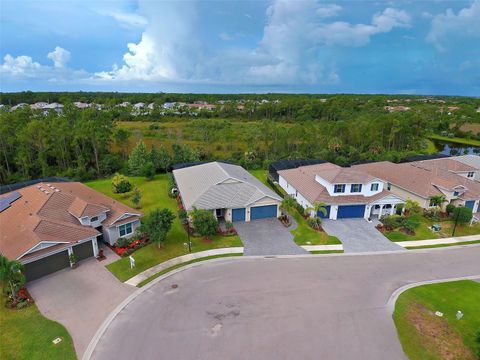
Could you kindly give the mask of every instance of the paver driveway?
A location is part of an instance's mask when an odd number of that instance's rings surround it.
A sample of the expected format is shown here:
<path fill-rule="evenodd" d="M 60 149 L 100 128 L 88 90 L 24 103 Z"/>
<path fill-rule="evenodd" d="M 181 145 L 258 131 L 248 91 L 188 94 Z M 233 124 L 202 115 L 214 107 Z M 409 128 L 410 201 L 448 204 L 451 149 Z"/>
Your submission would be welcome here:
<path fill-rule="evenodd" d="M 308 252 L 297 245 L 293 240 L 293 236 L 290 232 L 291 228 L 285 228 L 278 219 L 263 219 L 249 222 L 236 222 L 234 226 L 244 245 L 244 255 L 285 255 L 308 254 Z"/>
<path fill-rule="evenodd" d="M 28 288 L 42 314 L 48 318 L 59 322 L 64 325 L 72 337 L 77 355 L 80 359 L 92 337 L 110 312 L 137 288 L 122 283 L 115 278 L 104 266 L 107 261 L 116 257 L 110 250 L 106 251 L 107 259 L 99 263 L 94 257 L 80 262 L 77 269 L 65 269 L 27 284 Z"/>
<path fill-rule="evenodd" d="M 388 303 L 389 298 L 396 289 L 414 282 L 480 274 L 480 245 L 462 248 L 435 249 L 372 255 L 306 256 L 294 258 L 276 258 L 272 259 L 239 257 L 198 264 L 191 268 L 182 270 L 144 289 L 135 299 L 120 311 L 100 338 L 91 358 L 97 360 L 146 359 L 218 360 L 273 359 L 278 360 L 300 359 L 305 360 L 329 359 L 340 360 L 393 360 L 406 359 L 399 342 Z"/>
<path fill-rule="evenodd" d="M 383 251 L 401 251 L 405 249 L 399 245 L 392 242 L 380 233 L 375 227 L 375 223 L 370 223 L 363 219 L 339 219 L 337 220 L 323 220 L 322 226 L 328 234 L 338 237 L 342 243 L 344 248 L 344 252 L 360 252 Z"/>

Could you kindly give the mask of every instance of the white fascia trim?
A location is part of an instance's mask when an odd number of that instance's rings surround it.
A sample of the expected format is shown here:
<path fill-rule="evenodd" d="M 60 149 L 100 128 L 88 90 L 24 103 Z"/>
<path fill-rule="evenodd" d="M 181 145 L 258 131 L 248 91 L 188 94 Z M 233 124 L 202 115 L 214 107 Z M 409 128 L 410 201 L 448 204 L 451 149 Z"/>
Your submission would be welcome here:
<path fill-rule="evenodd" d="M 110 225 L 111 226 L 112 226 L 125 215 L 133 216 L 137 216 L 141 217 L 141 214 L 137 213 L 123 213 L 123 214 L 114 220 Z"/>
<path fill-rule="evenodd" d="M 47 241 L 41 241 L 35 245 L 31 248 L 29 249 L 18 257 L 17 258 L 16 260 L 18 260 L 22 258 L 24 256 L 36 250 L 35 249 L 35 248 L 42 244 L 53 244 L 51 245 L 60 244 L 66 244 L 70 242 L 65 242 Z"/>
<path fill-rule="evenodd" d="M 68 247 L 64 247 L 51 252 L 47 252 L 44 254 L 40 255 L 36 257 L 33 257 L 29 259 L 24 262 L 21 263 L 23 264 L 27 264 L 52 255 L 63 251 L 66 251 Z M 75 242 L 59 242 L 59 244 L 70 244 L 72 247 L 89 241 L 93 241 L 94 237 L 90 238 L 89 238 Z M 16 259 L 20 261 L 22 261 L 20 257 Z"/>
<path fill-rule="evenodd" d="M 118 227 L 128 224 L 132 224 L 136 221 L 139 221 L 137 220 L 132 220 L 134 221 L 124 223 L 122 224 L 115 225 L 116 228 L 120 228 Z"/>
<path fill-rule="evenodd" d="M 388 197 L 392 197 L 395 198 L 396 201 L 405 202 L 406 200 L 396 195 L 392 194 L 389 194 L 387 195 L 369 203 L 367 204 L 375 204 L 375 203 Z"/>

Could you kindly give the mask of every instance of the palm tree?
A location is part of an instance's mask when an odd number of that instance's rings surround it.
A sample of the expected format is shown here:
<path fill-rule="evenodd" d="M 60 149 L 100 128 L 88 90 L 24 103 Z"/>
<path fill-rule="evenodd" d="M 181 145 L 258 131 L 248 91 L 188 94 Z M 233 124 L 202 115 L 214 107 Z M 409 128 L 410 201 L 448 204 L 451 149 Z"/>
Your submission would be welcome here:
<path fill-rule="evenodd" d="M 286 210 L 294 208 L 296 204 L 296 201 L 292 196 L 288 195 L 286 195 L 281 204 L 281 209 Z"/>
<path fill-rule="evenodd" d="M 15 299 L 17 291 L 22 288 L 26 281 L 24 274 L 22 273 L 24 266 L 19 262 L 15 260 L 10 261 L 4 256 L 0 255 L 0 280 L 3 284 L 4 287 L 8 286 L 10 291 L 13 298 Z"/>
<path fill-rule="evenodd" d="M 320 212 L 326 217 L 328 213 L 326 205 L 324 202 L 316 202 L 313 207 L 310 207 L 305 210 L 309 212 L 313 210 L 315 214 L 314 217 L 318 217 L 318 213 Z"/>
<path fill-rule="evenodd" d="M 435 195 L 430 197 L 430 204 L 431 206 L 435 206 L 434 214 L 436 215 L 438 209 L 441 209 L 442 204 L 446 201 L 446 197 L 443 195 Z"/>

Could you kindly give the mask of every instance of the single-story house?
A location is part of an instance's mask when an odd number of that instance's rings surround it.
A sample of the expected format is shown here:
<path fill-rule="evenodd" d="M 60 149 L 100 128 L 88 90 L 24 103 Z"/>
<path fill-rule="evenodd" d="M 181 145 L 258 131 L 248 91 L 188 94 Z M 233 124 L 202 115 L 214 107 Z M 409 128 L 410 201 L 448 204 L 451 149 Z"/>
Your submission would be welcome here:
<path fill-rule="evenodd" d="M 444 195 L 446 200 L 442 207 L 445 209 L 446 205 L 450 203 L 457 206 L 461 205 L 471 208 L 473 213 L 479 212 L 480 198 L 480 184 L 473 180 L 472 172 L 472 168 L 466 165 L 449 158 L 410 162 L 410 163 L 397 164 L 386 161 L 352 166 L 354 169 L 365 172 L 377 177 L 382 180 L 387 188 L 393 193 L 403 198 L 417 201 L 421 207 L 428 209 L 434 206 L 431 200 L 433 196 Z"/>
<path fill-rule="evenodd" d="M 386 214 L 394 214 L 396 205 L 404 203 L 404 199 L 385 189 L 383 181 L 367 173 L 349 168 L 344 168 L 331 163 L 315 164 L 291 169 L 278 171 L 280 186 L 301 205 L 305 208 L 313 208 L 316 203 L 325 203 L 327 212 L 326 216 L 320 212 L 316 215 L 333 220 L 343 218 L 361 218 L 368 219 L 375 216 L 380 217 Z"/>
<path fill-rule="evenodd" d="M 247 221 L 266 218 L 275 218 L 281 215 L 279 207 L 283 199 L 240 166 L 219 162 L 211 162 L 173 170 L 173 173 L 184 208 L 188 213 L 194 208 L 211 210 L 216 217 L 228 221 Z"/>
<path fill-rule="evenodd" d="M 113 245 L 119 237 L 128 237 L 133 235 L 134 231 L 140 224 L 141 213 L 98 192 L 78 182 L 66 183 L 39 183 L 6 194 L 0 197 L 0 253 L 8 258 L 17 260 L 24 264 L 26 278 L 30 281 L 59 270 L 71 266 L 69 255 L 74 254 L 78 261 L 98 254 L 98 241 L 103 241 Z"/>

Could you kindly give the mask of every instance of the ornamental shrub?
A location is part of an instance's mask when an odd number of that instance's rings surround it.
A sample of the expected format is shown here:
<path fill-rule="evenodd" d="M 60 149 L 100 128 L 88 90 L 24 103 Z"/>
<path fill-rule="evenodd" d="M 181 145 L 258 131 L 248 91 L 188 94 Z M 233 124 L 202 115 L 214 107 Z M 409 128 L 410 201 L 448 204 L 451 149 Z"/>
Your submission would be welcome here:
<path fill-rule="evenodd" d="M 321 218 L 319 217 L 311 217 L 306 220 L 308 225 L 312 228 L 318 230 L 321 228 Z"/>
<path fill-rule="evenodd" d="M 402 227 L 407 230 L 414 233 L 416 229 L 420 226 L 421 222 L 421 220 L 420 215 L 416 214 L 414 214 L 404 219 Z"/>
<path fill-rule="evenodd" d="M 471 209 L 464 206 L 459 206 L 454 209 L 453 214 L 453 218 L 457 223 L 461 224 L 465 224 L 469 222 L 472 218 L 473 216 L 472 211 Z"/>
<path fill-rule="evenodd" d="M 452 204 L 448 204 L 446 207 L 446 212 L 450 215 L 452 214 L 456 207 L 454 207 L 456 206 Z"/>
<path fill-rule="evenodd" d="M 194 209 L 192 213 L 193 226 L 196 232 L 198 232 L 202 236 L 206 237 L 216 235 L 218 227 L 218 222 L 212 212 L 213 211 L 205 210 Z"/>

